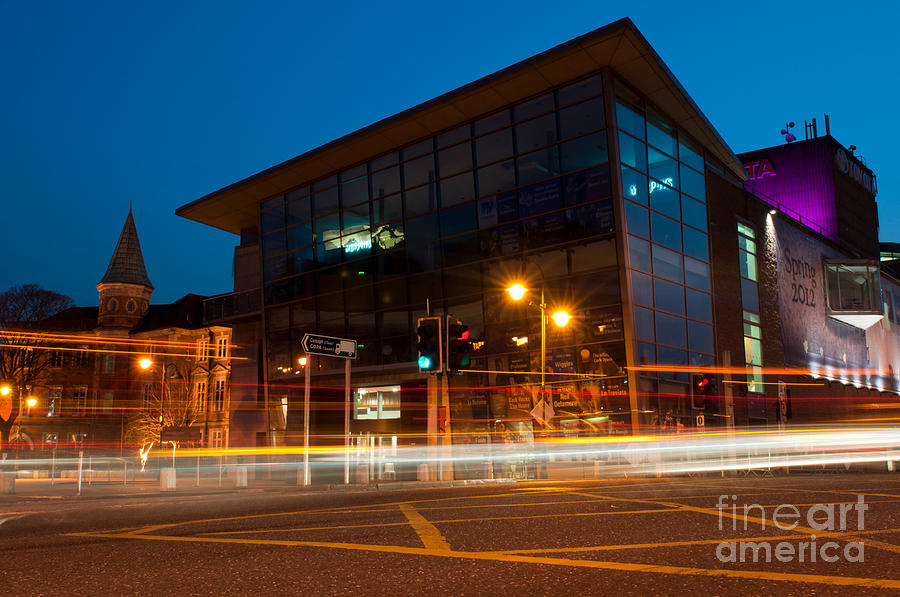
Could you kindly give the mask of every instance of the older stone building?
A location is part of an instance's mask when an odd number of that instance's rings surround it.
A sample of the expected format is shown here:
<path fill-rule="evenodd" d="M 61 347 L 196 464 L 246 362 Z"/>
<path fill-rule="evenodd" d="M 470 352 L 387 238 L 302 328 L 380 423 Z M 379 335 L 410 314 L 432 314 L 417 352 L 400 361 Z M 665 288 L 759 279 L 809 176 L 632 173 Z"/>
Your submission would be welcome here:
<path fill-rule="evenodd" d="M 228 447 L 231 408 L 229 392 L 232 351 L 230 327 L 203 325 L 203 297 L 191 293 L 170 304 L 154 305 L 150 302 L 153 289 L 146 269 L 133 216 L 130 210 L 105 274 L 97 285 L 99 296 L 98 307 L 73 307 L 43 321 L 37 326 L 44 335 L 40 349 L 52 351 L 45 375 L 23 400 L 21 415 L 11 440 L 21 450 L 38 451 L 83 449 L 106 454 L 131 453 L 136 445 L 159 440 L 160 427 L 187 426 L 202 446 Z"/>

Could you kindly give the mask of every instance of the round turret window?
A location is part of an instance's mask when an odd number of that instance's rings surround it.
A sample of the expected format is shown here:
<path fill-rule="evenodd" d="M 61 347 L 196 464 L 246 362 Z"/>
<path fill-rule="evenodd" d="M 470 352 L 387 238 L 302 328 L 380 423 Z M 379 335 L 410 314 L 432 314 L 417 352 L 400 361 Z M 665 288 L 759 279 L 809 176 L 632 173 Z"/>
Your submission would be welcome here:
<path fill-rule="evenodd" d="M 113 313 L 117 311 L 118 307 L 118 301 L 114 298 L 112 298 L 108 300 L 107 305 L 107 311 L 111 313 Z"/>
<path fill-rule="evenodd" d="M 136 302 L 132 299 L 130 299 L 126 304 L 126 309 L 129 313 L 133 313 L 137 310 L 137 306 Z"/>

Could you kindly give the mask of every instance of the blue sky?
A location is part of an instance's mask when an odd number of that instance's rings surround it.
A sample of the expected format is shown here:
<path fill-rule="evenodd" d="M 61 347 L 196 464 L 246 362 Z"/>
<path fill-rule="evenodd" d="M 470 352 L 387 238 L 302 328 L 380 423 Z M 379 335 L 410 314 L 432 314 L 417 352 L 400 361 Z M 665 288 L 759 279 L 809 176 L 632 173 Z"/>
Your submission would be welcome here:
<path fill-rule="evenodd" d="M 3 58 L 3 92 L 0 97 L 0 174 L 2 178 L 0 288 L 31 282 L 71 295 L 81 305 L 96 305 L 95 284 L 103 275 L 131 203 L 157 303 L 172 301 L 187 293 L 214 294 L 231 290 L 231 252 L 237 237 L 174 216 L 174 209 L 214 190 L 624 16 L 635 23 L 735 152 L 778 144 L 784 122 L 794 120 L 801 139 L 803 120 L 830 115 L 833 135 L 846 146 L 854 143 L 878 177 L 882 240 L 900 240 L 900 189 L 890 156 L 891 140 L 900 138 L 896 107 L 900 84 L 895 65 L 900 53 L 893 44 L 900 10 L 893 3 L 799 2 L 784 3 L 548 2 L 357 3 L 247 2 L 0 2 L 0 54 Z"/>

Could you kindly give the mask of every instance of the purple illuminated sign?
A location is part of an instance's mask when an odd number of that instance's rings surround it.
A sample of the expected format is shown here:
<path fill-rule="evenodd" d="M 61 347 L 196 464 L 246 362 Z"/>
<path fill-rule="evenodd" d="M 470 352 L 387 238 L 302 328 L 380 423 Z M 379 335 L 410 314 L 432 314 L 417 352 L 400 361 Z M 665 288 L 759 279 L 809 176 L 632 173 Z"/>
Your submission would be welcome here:
<path fill-rule="evenodd" d="M 746 163 L 743 166 L 747 172 L 749 180 L 757 180 L 769 176 L 774 177 L 776 173 L 774 168 L 768 159 L 761 159 L 763 160 Z"/>

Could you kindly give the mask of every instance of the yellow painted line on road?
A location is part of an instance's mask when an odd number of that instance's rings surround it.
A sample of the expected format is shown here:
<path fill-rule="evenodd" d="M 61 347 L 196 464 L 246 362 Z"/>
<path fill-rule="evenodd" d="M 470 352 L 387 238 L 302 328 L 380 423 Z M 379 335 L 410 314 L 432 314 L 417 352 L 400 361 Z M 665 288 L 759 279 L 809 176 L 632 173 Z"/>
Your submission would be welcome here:
<path fill-rule="evenodd" d="M 578 517 L 586 517 L 616 515 L 665 513 L 679 511 L 675 509 L 659 508 L 661 509 L 631 510 L 623 510 L 596 512 L 562 513 L 515 516 L 481 517 L 473 518 L 434 520 L 432 524 L 445 524 L 507 520 L 527 520 L 543 518 Z M 373 523 L 365 524 L 291 528 L 269 529 L 258 529 L 234 531 L 222 531 L 197 533 L 201 536 L 247 534 L 269 533 L 278 532 L 293 532 L 317 530 L 367 528 L 373 528 L 406 525 L 406 522 L 391 522 L 389 523 Z"/>
<path fill-rule="evenodd" d="M 435 526 L 420 514 L 416 510 L 412 505 L 404 504 L 400 506 L 401 512 L 405 515 L 413 529 L 422 541 L 425 547 L 430 550 L 445 551 L 450 551 L 450 546 L 446 539 Z"/>
<path fill-rule="evenodd" d="M 87 536 L 120 539 L 130 539 L 190 543 L 251 544 L 277 546 L 315 547 L 411 555 L 416 555 L 512 563 L 536 564 L 647 573 L 689 576 L 699 576 L 829 585 L 900 589 L 900 580 L 770 572 L 751 570 L 711 569 L 645 564 L 568 559 L 484 552 L 460 552 L 442 549 L 417 548 L 360 544 L 277 540 L 254 540 L 230 538 L 163 536 L 128 534 L 106 534 L 74 533 L 69 536 Z"/>

